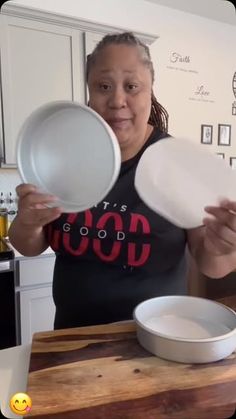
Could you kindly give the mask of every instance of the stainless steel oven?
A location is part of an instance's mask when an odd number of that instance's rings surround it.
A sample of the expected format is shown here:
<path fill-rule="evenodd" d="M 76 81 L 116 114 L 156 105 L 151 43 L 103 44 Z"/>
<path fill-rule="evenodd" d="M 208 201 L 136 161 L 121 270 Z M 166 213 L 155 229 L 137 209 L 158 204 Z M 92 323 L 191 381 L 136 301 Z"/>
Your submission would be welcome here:
<path fill-rule="evenodd" d="M 16 307 L 15 300 L 14 277 L 14 254 L 12 250 L 7 247 L 7 245 L 0 240 L 0 349 L 11 347 L 16 345 Z"/>

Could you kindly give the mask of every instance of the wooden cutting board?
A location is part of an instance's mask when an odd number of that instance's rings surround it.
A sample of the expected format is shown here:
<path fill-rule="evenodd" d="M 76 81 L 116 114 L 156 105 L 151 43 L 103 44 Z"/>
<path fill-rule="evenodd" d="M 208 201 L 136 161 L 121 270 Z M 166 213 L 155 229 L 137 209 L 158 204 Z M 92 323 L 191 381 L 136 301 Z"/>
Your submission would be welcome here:
<path fill-rule="evenodd" d="M 193 419 L 226 418 L 232 415 L 236 406 L 236 353 L 226 359 L 218 362 L 198 365 L 182 364 L 163 360 L 150 354 L 139 345 L 136 338 L 135 324 L 128 323 L 69 329 L 35 334 L 33 339 L 28 380 L 28 393 L 32 400 L 32 410 L 28 416 L 43 419 L 168 419 Z"/>

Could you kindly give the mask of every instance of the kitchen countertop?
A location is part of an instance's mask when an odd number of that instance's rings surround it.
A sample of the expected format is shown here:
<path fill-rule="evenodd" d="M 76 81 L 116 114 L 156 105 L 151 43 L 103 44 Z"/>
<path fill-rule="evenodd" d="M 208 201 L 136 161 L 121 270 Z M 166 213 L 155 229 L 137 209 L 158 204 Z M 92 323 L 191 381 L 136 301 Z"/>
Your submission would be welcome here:
<path fill-rule="evenodd" d="M 10 242 L 8 238 L 7 237 L 5 238 L 1 238 L 1 240 L 9 249 L 13 251 L 13 256 L 15 260 L 19 260 L 23 258 L 33 258 L 31 257 L 22 255 L 21 253 L 16 250 Z M 35 257 L 41 257 L 53 255 L 56 253 L 50 248 L 52 247 L 48 247 L 46 250 L 37 256 Z M 1 258 L 1 251 L 0 253 L 0 260 Z"/>
<path fill-rule="evenodd" d="M 232 416 L 236 405 L 236 353 L 219 362 L 204 364 L 182 364 L 164 360 L 154 356 L 138 345 L 134 322 L 122 322 L 105 325 L 77 328 L 38 333 L 34 335 L 32 345 L 24 345 L 0 351 L 0 400 L 2 412 L 6 417 L 13 418 L 19 417 L 11 412 L 8 406 L 11 396 L 17 392 L 26 392 L 32 398 L 32 410 L 26 417 L 33 417 L 43 419 L 126 419 L 191 419 L 228 418 Z"/>
<path fill-rule="evenodd" d="M 145 418 L 150 419 L 190 419 L 229 418 L 233 413 L 236 406 L 236 352 L 222 361 L 205 364 L 182 364 L 161 359 L 144 350 L 137 341 L 136 330 L 134 322 L 126 322 L 97 326 L 60 330 L 35 334 L 33 338 L 28 381 L 27 392 L 32 399 L 33 407 L 28 416 L 43 419 L 141 419 Z"/>
<path fill-rule="evenodd" d="M 29 363 L 31 349 L 31 345 L 22 345 L 6 349 L 0 350 L 0 403 L 1 411 L 5 417 L 10 418 L 19 418 L 19 415 L 12 413 L 9 407 L 9 401 L 14 394 L 18 392 L 25 392 L 27 387 L 27 379 Z"/>

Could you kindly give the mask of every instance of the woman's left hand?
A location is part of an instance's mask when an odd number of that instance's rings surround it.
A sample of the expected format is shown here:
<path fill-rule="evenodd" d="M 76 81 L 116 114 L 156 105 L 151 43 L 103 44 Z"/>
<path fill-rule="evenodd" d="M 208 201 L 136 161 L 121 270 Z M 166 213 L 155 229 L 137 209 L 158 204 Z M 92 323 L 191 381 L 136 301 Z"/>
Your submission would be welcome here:
<path fill-rule="evenodd" d="M 216 256 L 226 255 L 231 253 L 236 252 L 236 202 L 231 201 L 227 200 L 223 200 L 219 206 L 209 206 L 205 207 L 205 211 L 212 216 L 204 218 L 203 222 L 205 226 L 205 232 L 204 243 L 206 250 L 215 255 Z"/>

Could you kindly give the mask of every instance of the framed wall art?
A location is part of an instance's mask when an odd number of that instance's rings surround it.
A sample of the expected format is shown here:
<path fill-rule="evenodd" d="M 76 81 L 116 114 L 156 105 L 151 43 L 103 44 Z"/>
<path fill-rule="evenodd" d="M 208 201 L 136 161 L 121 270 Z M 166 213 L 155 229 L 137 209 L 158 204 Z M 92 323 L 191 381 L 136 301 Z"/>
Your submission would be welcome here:
<path fill-rule="evenodd" d="M 236 157 L 230 157 L 230 165 L 233 170 L 236 170 Z"/>
<path fill-rule="evenodd" d="M 216 154 L 218 158 L 223 159 L 225 158 L 225 154 L 220 152 L 217 152 Z"/>
<path fill-rule="evenodd" d="M 236 100 L 234 103 L 233 101 L 232 108 L 232 115 L 236 115 Z"/>
<path fill-rule="evenodd" d="M 218 145 L 222 145 L 229 146 L 231 142 L 231 125 L 223 124 L 219 124 L 218 127 Z"/>
<path fill-rule="evenodd" d="M 212 144 L 213 128 L 213 126 L 211 125 L 201 125 L 201 143 L 206 144 Z"/>

